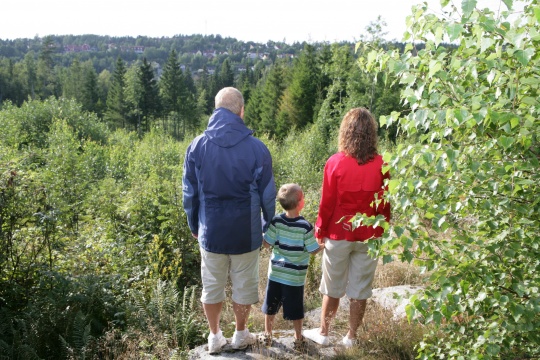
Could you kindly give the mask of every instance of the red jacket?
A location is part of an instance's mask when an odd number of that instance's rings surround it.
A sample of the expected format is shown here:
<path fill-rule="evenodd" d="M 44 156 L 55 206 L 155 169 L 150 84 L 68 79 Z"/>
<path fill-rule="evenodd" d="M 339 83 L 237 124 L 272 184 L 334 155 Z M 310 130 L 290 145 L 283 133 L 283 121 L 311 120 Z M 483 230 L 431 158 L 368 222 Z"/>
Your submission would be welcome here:
<path fill-rule="evenodd" d="M 378 194 L 378 199 L 383 199 L 384 190 L 384 178 L 390 178 L 389 172 L 383 175 L 382 170 L 383 163 L 382 156 L 378 155 L 371 161 L 360 166 L 355 159 L 340 152 L 330 157 L 325 164 L 320 206 L 317 220 L 315 225 L 317 238 L 326 237 L 333 240 L 361 241 L 382 236 L 384 229 L 380 227 L 362 226 L 352 231 L 351 223 L 347 221 L 359 212 L 369 216 L 381 214 L 385 216 L 386 220 L 390 222 L 390 204 L 382 201 L 378 206 L 374 204 L 375 194 Z M 338 223 L 345 215 L 345 220 Z"/>

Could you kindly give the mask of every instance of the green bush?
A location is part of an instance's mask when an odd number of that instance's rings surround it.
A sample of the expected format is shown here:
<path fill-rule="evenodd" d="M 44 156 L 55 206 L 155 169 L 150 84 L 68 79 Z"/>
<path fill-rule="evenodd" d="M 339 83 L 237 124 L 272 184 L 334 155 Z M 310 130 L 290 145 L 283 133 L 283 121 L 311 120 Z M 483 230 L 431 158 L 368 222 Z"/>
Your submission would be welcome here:
<path fill-rule="evenodd" d="M 410 113 L 381 117 L 381 124 L 394 125 L 409 138 L 384 156 L 393 177 L 389 182 L 389 197 L 395 211 L 403 215 L 391 225 L 382 242 L 374 242 L 372 250 L 388 259 L 395 253 L 403 260 L 412 261 L 432 274 L 424 296 L 413 296 L 408 310 L 409 320 L 418 315 L 422 322 L 434 325 L 435 330 L 419 344 L 420 358 L 488 359 L 493 358 L 532 358 L 540 356 L 540 299 L 540 254 L 539 250 L 540 206 L 539 190 L 540 122 L 539 106 L 540 84 L 538 80 L 540 19 L 537 1 L 524 1 L 524 11 L 513 20 L 512 1 L 502 1 L 500 14 L 476 8 L 477 0 L 465 0 L 457 10 L 449 1 L 440 1 L 445 7 L 443 19 L 429 13 L 426 5 L 417 6 L 408 21 L 410 38 L 425 42 L 425 49 L 417 50 L 411 44 L 402 55 L 396 51 L 370 53 L 360 64 L 370 71 L 377 68 L 392 72 L 405 87 L 401 94 L 401 99 L 411 107 Z M 446 38 L 458 46 L 454 49 L 443 45 Z"/>

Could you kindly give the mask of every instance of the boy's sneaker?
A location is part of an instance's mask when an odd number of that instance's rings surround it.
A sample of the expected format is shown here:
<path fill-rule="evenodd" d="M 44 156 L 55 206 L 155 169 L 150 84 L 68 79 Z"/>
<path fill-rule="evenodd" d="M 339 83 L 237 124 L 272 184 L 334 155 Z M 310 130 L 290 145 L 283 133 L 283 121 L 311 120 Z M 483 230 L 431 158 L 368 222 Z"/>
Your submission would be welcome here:
<path fill-rule="evenodd" d="M 306 351 L 308 346 L 307 342 L 304 336 L 301 336 L 303 337 L 299 339 L 295 339 L 293 345 L 293 349 L 297 351 L 302 352 Z"/>
<path fill-rule="evenodd" d="M 209 354 L 215 354 L 219 353 L 224 345 L 226 345 L 227 341 L 225 337 L 223 335 L 221 330 L 216 334 L 214 334 L 210 333 L 208 337 L 208 350 Z"/>
<path fill-rule="evenodd" d="M 328 336 L 325 336 L 320 334 L 320 329 L 318 328 L 314 328 L 316 329 L 311 329 L 303 331 L 303 336 L 308 339 L 320 345 L 326 346 L 329 345 L 329 341 Z"/>
<path fill-rule="evenodd" d="M 232 338 L 232 348 L 235 349 L 244 349 L 248 346 L 254 344 L 256 341 L 256 337 L 252 334 L 250 333 L 248 329 L 246 329 L 242 331 L 235 331 Z"/>
<path fill-rule="evenodd" d="M 345 335 L 342 340 L 342 344 L 347 348 L 350 348 L 356 345 L 357 344 L 357 340 L 355 339 L 351 339 L 347 336 L 349 335 Z"/>
<path fill-rule="evenodd" d="M 269 347 L 272 345 L 272 335 L 268 333 L 265 333 L 258 336 L 258 343 L 264 346 Z"/>

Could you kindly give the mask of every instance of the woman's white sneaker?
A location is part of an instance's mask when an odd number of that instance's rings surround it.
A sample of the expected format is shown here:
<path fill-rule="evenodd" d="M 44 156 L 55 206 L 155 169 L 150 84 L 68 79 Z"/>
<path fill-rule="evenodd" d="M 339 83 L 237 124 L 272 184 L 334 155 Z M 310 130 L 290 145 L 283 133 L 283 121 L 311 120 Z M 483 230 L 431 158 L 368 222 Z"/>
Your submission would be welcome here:
<path fill-rule="evenodd" d="M 317 329 L 312 329 L 306 330 L 303 332 L 303 336 L 308 339 L 320 345 L 326 346 L 329 345 L 329 340 L 328 336 L 325 336 L 320 333 L 320 328 L 315 328 Z"/>
<path fill-rule="evenodd" d="M 351 348 L 351 347 L 355 346 L 356 342 L 356 339 L 351 339 L 347 336 L 349 335 L 345 335 L 342 340 L 343 345 L 347 348 Z"/>

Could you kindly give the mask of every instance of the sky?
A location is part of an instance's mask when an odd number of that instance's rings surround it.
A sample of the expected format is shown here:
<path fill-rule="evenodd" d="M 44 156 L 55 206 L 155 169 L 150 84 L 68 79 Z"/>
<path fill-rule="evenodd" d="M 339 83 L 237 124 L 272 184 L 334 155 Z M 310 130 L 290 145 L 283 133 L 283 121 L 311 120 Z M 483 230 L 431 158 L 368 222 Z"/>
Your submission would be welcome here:
<path fill-rule="evenodd" d="M 406 16 L 411 14 L 411 6 L 423 0 L 269 0 L 263 1 L 227 0 L 30 0 L 5 0 L 0 8 L 0 39 L 8 39 L 42 37 L 49 35 L 71 35 L 93 34 L 97 35 L 166 37 L 197 34 L 237 38 L 237 40 L 264 43 L 268 41 L 283 41 L 287 43 L 318 41 L 357 41 L 366 32 L 365 28 L 379 16 L 386 22 L 386 40 L 401 40 L 406 27 Z M 502 0 L 478 0 L 479 4 L 497 10 Z M 440 9 L 439 0 L 426 0 L 435 13 Z M 461 4 L 461 0 L 451 0 L 457 5 Z"/>

